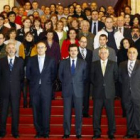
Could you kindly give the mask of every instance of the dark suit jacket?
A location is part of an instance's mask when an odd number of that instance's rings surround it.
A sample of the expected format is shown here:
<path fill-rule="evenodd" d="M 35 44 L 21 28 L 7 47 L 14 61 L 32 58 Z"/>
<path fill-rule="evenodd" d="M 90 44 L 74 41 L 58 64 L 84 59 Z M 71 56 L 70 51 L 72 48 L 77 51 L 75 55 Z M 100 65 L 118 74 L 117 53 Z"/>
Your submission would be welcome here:
<path fill-rule="evenodd" d="M 87 54 L 85 60 L 87 63 L 87 80 L 90 81 L 90 73 L 92 61 L 92 51 L 88 49 L 85 50 L 87 50 Z M 79 49 L 78 58 L 83 59 L 83 58 L 81 54 Z"/>
<path fill-rule="evenodd" d="M 105 97 L 108 99 L 114 98 L 115 96 L 115 82 L 117 81 L 118 77 L 118 70 L 117 63 L 113 61 L 109 60 L 108 60 L 106 68 L 105 75 L 103 76 L 101 67 L 101 63 L 99 59 L 98 61 L 92 62 L 91 73 L 91 81 L 93 85 L 93 98 L 96 99 L 100 99 L 104 96 L 101 94 L 105 94 Z"/>
<path fill-rule="evenodd" d="M 120 63 L 119 70 L 119 79 L 122 85 L 122 98 L 123 100 L 127 100 L 127 98 L 130 94 L 130 90 L 131 91 L 131 95 L 133 99 L 140 100 L 140 62 L 138 59 L 135 64 L 134 69 L 133 69 L 131 77 L 130 76 L 129 78 L 127 65 L 128 61 L 127 61 Z"/>
<path fill-rule="evenodd" d="M 52 58 L 48 56 L 45 57 L 44 66 L 42 72 L 43 73 L 40 73 L 39 68 L 38 60 L 38 56 L 37 55 L 30 58 L 29 59 L 29 60 L 27 64 L 27 68 L 26 73 L 27 79 L 29 79 L 30 91 L 31 96 L 35 96 L 37 94 L 39 86 L 39 82 L 41 78 L 41 92 L 45 97 L 50 96 L 51 96 L 52 92 L 52 86 L 54 79 L 55 81 L 56 75 L 56 67 L 55 60 Z"/>
<path fill-rule="evenodd" d="M 24 61 L 20 58 L 16 57 L 15 58 L 13 69 L 11 73 L 10 70 L 7 57 L 3 57 L 5 58 L 0 59 L 0 96 L 3 98 L 9 98 L 10 93 L 11 95 L 11 97 L 18 98 L 20 98 L 21 84 L 22 81 L 24 77 L 23 62 Z"/>
<path fill-rule="evenodd" d="M 105 28 L 105 24 L 103 22 L 99 21 L 98 22 L 98 31 L 100 31 L 104 26 Z M 92 19 L 90 22 L 90 30 L 89 30 L 92 34 Z"/>
<path fill-rule="evenodd" d="M 86 61 L 83 60 L 78 58 L 77 61 L 75 72 L 75 73 L 73 76 L 71 73 L 70 58 L 63 60 L 60 62 L 59 71 L 59 76 L 60 80 L 62 83 L 62 91 L 63 97 L 68 97 L 72 95 L 71 90 L 72 85 L 73 87 L 74 93 L 76 97 L 83 97 L 84 93 L 84 84 L 87 77 L 87 68 L 86 68 L 87 66 Z"/>
<path fill-rule="evenodd" d="M 124 33 L 123 34 L 125 38 L 127 38 L 131 39 L 132 38 L 131 33 L 131 29 L 127 28 L 124 28 Z"/>

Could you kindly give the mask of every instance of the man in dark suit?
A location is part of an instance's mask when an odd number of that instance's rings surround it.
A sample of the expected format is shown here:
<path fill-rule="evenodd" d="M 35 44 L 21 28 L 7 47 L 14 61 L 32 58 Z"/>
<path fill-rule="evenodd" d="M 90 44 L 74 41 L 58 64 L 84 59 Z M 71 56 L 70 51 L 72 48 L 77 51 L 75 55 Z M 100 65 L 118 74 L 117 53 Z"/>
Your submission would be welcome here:
<path fill-rule="evenodd" d="M 115 89 L 115 82 L 118 78 L 118 72 L 117 63 L 108 59 L 109 54 L 109 50 L 108 49 L 103 47 L 104 48 L 100 48 L 99 52 L 100 60 L 96 61 L 92 63 L 91 72 L 91 81 L 93 85 L 93 97 L 94 101 L 93 105 L 94 107 L 93 118 L 93 122 L 94 134 L 93 139 L 96 139 L 101 137 L 101 126 L 100 128 L 102 109 L 104 105 L 106 110 L 108 121 L 108 128 L 109 126 L 108 135 L 109 139 L 114 139 L 115 125 L 114 105 Z"/>
<path fill-rule="evenodd" d="M 135 45 L 132 45 L 136 47 L 138 52 L 138 57 L 136 58 L 140 60 L 140 29 L 137 27 L 133 27 L 132 30 L 131 34 L 132 36 L 132 40 L 134 44 Z"/>
<path fill-rule="evenodd" d="M 33 109 L 34 125 L 37 133 L 35 137 L 36 138 L 44 137 L 45 138 L 49 138 L 50 126 L 49 122 L 50 122 L 51 105 L 52 89 L 53 81 L 55 80 L 56 76 L 56 66 L 55 61 L 54 59 L 50 57 L 45 55 L 46 50 L 47 50 L 46 46 L 44 42 L 39 42 L 37 45 L 37 53 L 39 54 L 29 59 L 29 63 L 27 65 L 27 70 L 26 75 L 27 73 L 27 79 L 29 80 L 29 84 L 31 100 Z"/>
<path fill-rule="evenodd" d="M 90 88 L 90 72 L 92 60 L 92 51 L 88 49 L 87 48 L 87 38 L 84 36 L 82 36 L 79 41 L 79 49 L 78 58 L 85 60 L 87 63 L 87 80 L 84 86 L 84 91 L 83 106 L 83 117 L 88 117 L 86 118 L 90 117 L 88 113 L 89 111 L 89 104 Z"/>
<path fill-rule="evenodd" d="M 0 98 L 2 99 L 1 102 L 1 107 L 0 126 L 0 136 L 1 138 L 5 136 L 6 134 L 6 122 L 8 114 L 8 109 L 10 104 L 11 104 L 12 120 L 12 133 L 13 137 L 18 138 L 19 136 L 18 128 L 19 120 L 19 111 L 20 101 L 21 83 L 22 82 L 24 75 L 23 64 L 23 60 L 19 58 L 15 57 L 16 49 L 15 44 L 11 43 L 8 43 L 6 47 L 7 57 L 0 59 Z"/>
<path fill-rule="evenodd" d="M 85 81 L 87 77 L 87 70 L 86 61 L 85 61 L 81 59 L 77 58 L 78 52 L 78 48 L 76 44 L 71 44 L 69 47 L 69 52 L 70 58 L 66 59 L 61 61 L 59 69 L 59 77 L 62 83 L 62 92 L 64 100 L 64 121 L 63 125 L 64 129 L 64 134 L 63 138 L 69 138 L 71 125 L 71 115 L 72 105 L 74 102 L 75 113 L 76 119 L 75 123 L 76 129 L 76 136 L 78 139 L 81 138 L 82 119 L 83 100 L 84 92 L 84 87 Z"/>
<path fill-rule="evenodd" d="M 98 20 L 99 15 L 97 10 L 93 10 L 91 14 L 90 28 L 90 32 L 94 34 L 95 36 L 96 34 L 96 33 L 102 29 L 104 27 L 105 27 L 104 23 Z"/>
<path fill-rule="evenodd" d="M 140 62 L 138 59 L 137 61 L 138 52 L 136 48 L 133 47 L 128 49 L 128 61 L 122 62 L 119 67 L 119 78 L 122 85 L 122 102 L 124 103 L 125 111 L 126 109 L 127 127 L 127 133 L 124 138 L 130 138 L 134 137 L 135 133 L 137 136 L 137 138 L 140 138 Z"/>
<path fill-rule="evenodd" d="M 125 38 L 127 38 L 131 39 L 131 29 L 127 28 L 124 27 L 124 23 L 125 23 L 124 17 L 120 16 L 117 18 L 117 26 L 118 24 L 117 28 L 120 32 L 121 33 L 122 33 Z"/>

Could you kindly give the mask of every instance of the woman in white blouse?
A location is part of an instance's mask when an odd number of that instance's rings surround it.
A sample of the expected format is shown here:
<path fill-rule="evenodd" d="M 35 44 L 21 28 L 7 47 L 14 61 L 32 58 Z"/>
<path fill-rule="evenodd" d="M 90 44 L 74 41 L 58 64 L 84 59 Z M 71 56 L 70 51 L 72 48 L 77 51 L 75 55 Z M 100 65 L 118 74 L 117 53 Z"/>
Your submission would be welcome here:
<path fill-rule="evenodd" d="M 62 21 L 58 21 L 56 25 L 57 25 L 56 30 L 57 36 L 58 34 L 60 48 L 61 49 L 62 44 L 65 39 L 67 39 L 67 34 L 63 29 L 64 25 Z"/>

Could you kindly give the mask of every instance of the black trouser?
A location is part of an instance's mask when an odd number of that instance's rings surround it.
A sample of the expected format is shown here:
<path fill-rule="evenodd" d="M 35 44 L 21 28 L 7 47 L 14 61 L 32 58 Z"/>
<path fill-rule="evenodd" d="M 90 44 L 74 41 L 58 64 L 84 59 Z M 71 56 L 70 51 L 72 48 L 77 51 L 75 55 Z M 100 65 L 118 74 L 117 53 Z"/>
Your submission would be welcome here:
<path fill-rule="evenodd" d="M 72 113 L 71 115 L 72 107 L 73 103 L 74 103 L 75 115 L 75 125 L 76 135 L 81 135 L 82 123 L 82 115 L 83 101 L 83 97 L 80 98 L 76 97 L 75 97 L 73 89 L 73 86 L 71 89 L 71 93 L 72 93 L 70 97 L 63 97 L 64 101 L 64 121 L 63 125 L 64 129 L 64 134 L 69 135 L 70 135 L 71 127 L 71 121 Z"/>
<path fill-rule="evenodd" d="M 87 82 L 84 87 L 84 92 L 83 105 L 83 114 L 88 114 L 89 110 L 89 103 L 90 89 L 90 84 L 91 83 Z"/>
<path fill-rule="evenodd" d="M 1 111 L 0 124 L 1 122 L 0 129 L 0 133 L 1 135 L 5 135 L 6 133 L 6 123 L 8 114 L 9 106 L 9 105 L 11 106 L 12 120 L 12 126 L 11 130 L 13 135 L 18 135 L 19 131 L 18 133 L 19 119 L 19 110 L 20 102 L 20 98 L 14 97 L 9 96 L 9 98 L 1 98 Z"/>
<path fill-rule="evenodd" d="M 125 108 L 126 112 L 127 124 L 127 134 L 129 135 L 133 135 L 135 134 L 140 135 L 140 99 L 133 99 L 131 95 L 131 92 L 129 96 L 127 96 L 127 100 L 123 101 Z"/>
<path fill-rule="evenodd" d="M 113 135 L 116 129 L 115 125 L 115 121 L 114 108 L 114 99 L 94 99 L 93 106 L 94 106 L 93 117 L 93 121 L 94 135 L 101 135 L 101 118 L 103 106 L 105 107 L 108 121 L 108 135 Z"/>
<path fill-rule="evenodd" d="M 31 97 L 33 110 L 34 125 L 38 135 L 39 133 L 40 135 L 45 134 L 43 135 L 49 134 L 50 130 L 50 122 L 51 106 L 51 95 L 49 96 L 43 96 L 41 92 L 41 88 L 39 87 L 37 94 Z"/>

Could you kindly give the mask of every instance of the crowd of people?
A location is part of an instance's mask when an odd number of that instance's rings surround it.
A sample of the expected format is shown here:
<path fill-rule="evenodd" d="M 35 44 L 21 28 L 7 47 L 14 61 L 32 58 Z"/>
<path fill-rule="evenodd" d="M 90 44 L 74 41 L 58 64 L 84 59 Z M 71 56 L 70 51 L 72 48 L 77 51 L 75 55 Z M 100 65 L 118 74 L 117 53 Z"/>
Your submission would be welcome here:
<path fill-rule="evenodd" d="M 114 102 L 115 98 L 120 99 L 122 103 L 123 115 L 127 120 L 127 131 L 124 138 L 133 138 L 136 134 L 136 138 L 140 138 L 140 55 L 140 14 L 131 15 L 131 6 L 125 6 L 119 14 L 119 15 L 116 14 L 114 8 L 112 6 L 104 7 L 105 6 L 98 7 L 97 3 L 93 2 L 90 5 L 86 2 L 82 3 L 81 5 L 75 2 L 65 8 L 63 5 L 52 4 L 49 6 L 42 5 L 39 9 L 39 4 L 36 0 L 31 3 L 26 1 L 24 7 L 11 7 L 8 5 L 4 5 L 0 15 L 0 139 L 6 136 L 6 122 L 9 110 L 9 106 L 11 107 L 12 121 L 12 136 L 18 139 L 19 135 L 18 126 L 19 128 L 19 109 L 21 92 L 23 92 L 23 108 L 32 107 L 33 111 L 34 124 L 36 131 L 35 138 L 49 138 L 50 128 L 51 100 L 55 98 L 55 90 L 54 83 L 62 87 L 62 95 L 64 102 L 64 121 L 63 125 L 64 131 L 63 139 L 69 138 L 71 127 L 71 111 L 73 107 L 75 110 L 75 128 L 76 136 L 78 139 L 82 138 L 82 117 L 90 118 L 89 111 L 89 98 L 92 94 L 93 102 L 93 125 L 94 135 L 91 139 L 97 139 L 101 137 L 101 118 L 102 108 L 105 107 L 108 120 L 108 135 L 109 139 L 115 139 L 114 134 L 116 130 L 114 110 Z M 29 91 L 30 99 L 29 104 L 27 101 L 27 94 Z"/>

